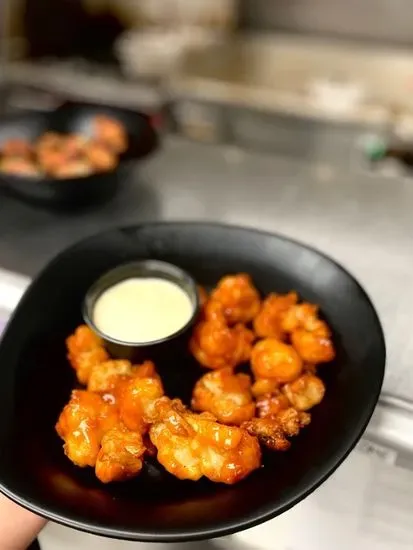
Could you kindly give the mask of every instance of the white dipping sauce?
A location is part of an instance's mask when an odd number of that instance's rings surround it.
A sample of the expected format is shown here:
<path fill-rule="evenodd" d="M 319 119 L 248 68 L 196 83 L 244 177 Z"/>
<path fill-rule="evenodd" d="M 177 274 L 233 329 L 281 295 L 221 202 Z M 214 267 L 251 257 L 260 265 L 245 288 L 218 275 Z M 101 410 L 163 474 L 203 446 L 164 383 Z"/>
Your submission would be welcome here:
<path fill-rule="evenodd" d="M 185 326 L 192 316 L 194 310 L 193 305 L 187 293 L 176 284 L 161 278 L 140 278 L 136 277 L 123 280 L 104 291 L 99 297 L 94 305 L 93 320 L 97 328 L 107 336 L 122 341 L 132 343 L 144 343 L 154 341 L 170 336 Z"/>

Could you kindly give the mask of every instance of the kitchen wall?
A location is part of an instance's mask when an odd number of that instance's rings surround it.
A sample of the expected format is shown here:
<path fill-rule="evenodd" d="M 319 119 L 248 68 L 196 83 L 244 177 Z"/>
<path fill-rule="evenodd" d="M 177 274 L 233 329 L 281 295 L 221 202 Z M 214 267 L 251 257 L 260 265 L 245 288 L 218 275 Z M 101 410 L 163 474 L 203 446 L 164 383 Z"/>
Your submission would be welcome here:
<path fill-rule="evenodd" d="M 342 36 L 342 37 L 413 45 L 413 0 L 241 0 L 241 19 L 243 27 L 251 29 L 281 30 Z"/>
<path fill-rule="evenodd" d="M 413 0 L 239 0 L 241 27 L 254 30 L 279 30 L 338 36 L 346 38 L 398 44 L 413 46 Z M 116 6 L 117 14 L 123 22 L 129 22 L 134 12 L 132 8 L 139 4 L 139 0 L 54 0 L 0 0 L 0 42 L 6 26 L 8 27 L 8 35 L 14 37 L 22 36 L 22 8 L 23 4 L 47 6 L 49 1 L 58 11 L 65 2 L 71 5 L 82 4 L 92 8 L 110 5 Z M 21 41 L 15 41 L 7 46 L 11 57 L 20 57 L 20 50 L 25 44 Z M 4 17 L 7 6 L 11 12 L 8 17 Z"/>

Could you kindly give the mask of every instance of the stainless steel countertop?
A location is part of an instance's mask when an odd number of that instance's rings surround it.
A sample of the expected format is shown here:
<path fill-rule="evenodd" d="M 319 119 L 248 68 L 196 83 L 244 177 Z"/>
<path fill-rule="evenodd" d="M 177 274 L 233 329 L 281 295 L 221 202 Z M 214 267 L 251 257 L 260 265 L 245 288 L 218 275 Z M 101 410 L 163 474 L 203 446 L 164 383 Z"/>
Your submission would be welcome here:
<path fill-rule="evenodd" d="M 0 201 L 0 263 L 3 268 L 30 276 L 34 276 L 52 256 L 69 244 L 85 236 L 114 225 L 135 223 L 145 220 L 172 219 L 211 220 L 244 225 L 281 233 L 308 243 L 328 253 L 350 270 L 365 287 L 377 307 L 384 326 L 388 349 L 388 360 L 384 391 L 405 399 L 413 396 L 413 376 L 411 366 L 413 347 L 410 331 L 413 302 L 413 287 L 410 283 L 410 274 L 413 270 L 413 218 L 411 211 L 413 204 L 413 183 L 408 181 L 350 175 L 319 168 L 290 158 L 245 152 L 230 147 L 204 146 L 176 138 L 168 138 L 162 152 L 147 162 L 137 179 L 123 190 L 113 202 L 98 210 L 64 215 L 35 209 L 6 197 Z"/>
<path fill-rule="evenodd" d="M 325 173 L 317 167 L 284 158 L 245 153 L 228 149 L 206 148 L 173 141 L 166 150 L 163 159 L 153 164 L 150 171 L 156 188 L 161 191 L 160 216 L 166 218 L 212 219 L 279 232 L 310 244 L 328 253 L 350 270 L 365 287 L 377 307 L 385 329 L 388 351 L 388 358 L 385 391 L 406 398 L 413 397 L 413 377 L 411 365 L 413 346 L 409 328 L 413 303 L 413 285 L 408 283 L 413 267 L 413 183 L 409 181 L 351 176 L 333 172 Z"/>

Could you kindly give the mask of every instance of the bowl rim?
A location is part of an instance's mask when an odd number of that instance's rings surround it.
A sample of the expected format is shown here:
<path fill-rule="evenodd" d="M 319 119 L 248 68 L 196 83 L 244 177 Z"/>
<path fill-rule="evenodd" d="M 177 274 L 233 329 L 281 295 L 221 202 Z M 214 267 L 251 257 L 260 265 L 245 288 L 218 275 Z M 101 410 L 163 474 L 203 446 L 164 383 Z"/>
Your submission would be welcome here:
<path fill-rule="evenodd" d="M 103 274 L 90 286 L 85 295 L 82 306 L 82 315 L 85 322 L 90 328 L 104 340 L 117 345 L 128 347 L 139 348 L 158 345 L 173 340 L 188 330 L 197 318 L 199 311 L 199 299 L 196 281 L 188 272 L 176 265 L 171 263 L 154 259 L 149 259 L 123 263 L 107 271 Z M 93 319 L 93 309 L 98 299 L 105 291 L 119 283 L 128 279 L 135 278 L 142 278 L 151 277 L 150 271 L 156 271 L 157 275 L 153 277 L 165 280 L 172 280 L 167 277 L 162 277 L 161 272 L 168 273 L 174 278 L 174 283 L 190 298 L 192 307 L 192 312 L 188 321 L 180 328 L 174 332 L 166 336 L 154 340 L 139 342 L 118 339 L 109 335 L 97 327 Z M 147 275 L 139 275 L 126 272 L 130 269 L 131 271 L 140 269 L 149 271 Z M 178 281 L 178 279 L 185 280 L 188 285 L 191 289 L 192 296 L 183 287 Z M 111 282 L 108 280 L 112 277 L 116 278 L 119 273 L 119 279 Z"/>
<path fill-rule="evenodd" d="M 22 507 L 51 521 L 87 533 L 114 539 L 141 542 L 184 542 L 209 539 L 226 536 L 257 526 L 284 513 L 306 498 L 324 483 L 346 459 L 355 447 L 362 436 L 372 416 L 381 392 L 385 372 L 386 358 L 386 347 L 383 329 L 377 312 L 371 299 L 358 280 L 339 262 L 316 247 L 279 233 L 250 227 L 213 221 L 209 222 L 192 220 L 163 221 L 145 222 L 114 227 L 101 231 L 95 232 L 67 247 L 50 260 L 32 281 L 39 281 L 45 272 L 59 262 L 67 255 L 72 253 L 86 241 L 94 239 L 99 236 L 117 231 L 124 233 L 133 230 L 163 227 L 188 228 L 201 227 L 205 229 L 221 229 L 276 238 L 286 244 L 291 244 L 310 251 L 331 263 L 353 281 L 371 311 L 373 320 L 377 330 L 379 360 L 377 367 L 377 376 L 371 390 L 364 414 L 354 428 L 348 447 L 338 458 L 331 458 L 325 467 L 325 471 L 306 489 L 289 498 L 281 507 L 267 506 L 250 517 L 244 517 L 219 527 L 211 527 L 186 529 L 183 533 L 174 529 L 160 533 L 153 530 L 107 527 L 82 520 L 69 518 L 63 514 L 53 512 L 46 506 L 36 504 L 10 490 L 5 482 L 0 478 L 0 492 Z M 31 284 L 24 294 L 9 322 L 13 321 L 15 313 L 24 304 L 30 290 Z"/>

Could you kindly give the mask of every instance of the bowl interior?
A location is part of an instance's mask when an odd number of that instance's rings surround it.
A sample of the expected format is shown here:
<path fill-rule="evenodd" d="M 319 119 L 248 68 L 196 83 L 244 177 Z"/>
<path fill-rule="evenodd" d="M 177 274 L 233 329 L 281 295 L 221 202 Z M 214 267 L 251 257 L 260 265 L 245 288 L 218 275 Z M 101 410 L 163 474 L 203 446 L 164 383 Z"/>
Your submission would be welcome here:
<path fill-rule="evenodd" d="M 40 113 L 28 113 L 16 115 L 11 115 L 3 118 L 0 122 L 0 150 L 1 150 L 4 142 L 10 139 L 24 139 L 33 142 L 42 133 L 46 131 L 49 123 L 50 113 Z"/>
<path fill-rule="evenodd" d="M 51 119 L 51 125 L 54 130 L 64 133 L 77 133 L 88 136 L 92 135 L 92 125 L 94 117 L 98 115 L 105 115 L 121 122 L 125 128 L 128 135 L 128 148 L 120 157 L 120 161 L 124 160 L 133 159 L 137 160 L 147 155 L 156 147 L 157 141 L 157 136 L 150 123 L 149 117 L 142 113 L 118 107 L 85 103 L 69 102 L 63 105 L 53 112 Z"/>
<path fill-rule="evenodd" d="M 154 541 L 191 539 L 223 535 L 255 524 L 284 511 L 315 489 L 342 461 L 361 435 L 373 411 L 382 383 L 385 353 L 382 331 L 374 309 L 362 289 L 346 271 L 314 250 L 276 236 L 248 230 L 208 224 L 149 224 L 136 227 L 109 231 L 84 241 L 58 256 L 29 288 L 6 331 L 0 349 L 0 362 L 3 372 L 0 394 L 0 488 L 18 502 L 53 519 L 74 527 L 119 538 Z M 336 360 L 321 371 L 328 389 L 324 402 L 314 410 L 312 423 L 293 443 L 291 450 L 284 454 L 264 454 L 264 467 L 239 484 L 229 487 L 202 481 L 196 483 L 179 481 L 165 473 L 155 462 L 147 462 L 144 473 L 134 481 L 106 486 L 99 483 L 92 470 L 75 468 L 64 456 L 54 425 L 76 382 L 65 356 L 64 338 L 82 321 L 81 309 L 85 294 L 93 282 L 104 273 L 122 263 L 151 258 L 170 262 L 188 271 L 201 284 L 212 287 L 223 274 L 243 271 L 250 273 L 261 292 L 297 290 L 304 299 L 317 303 L 333 329 L 338 352 Z M 203 372 L 192 359 L 184 346 L 178 355 L 169 357 L 171 375 L 180 377 L 179 397 L 188 402 L 194 382 Z"/>

